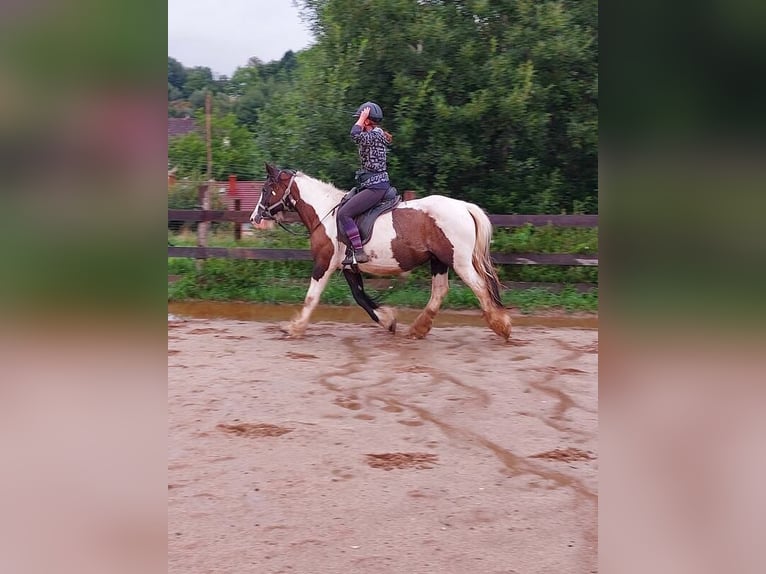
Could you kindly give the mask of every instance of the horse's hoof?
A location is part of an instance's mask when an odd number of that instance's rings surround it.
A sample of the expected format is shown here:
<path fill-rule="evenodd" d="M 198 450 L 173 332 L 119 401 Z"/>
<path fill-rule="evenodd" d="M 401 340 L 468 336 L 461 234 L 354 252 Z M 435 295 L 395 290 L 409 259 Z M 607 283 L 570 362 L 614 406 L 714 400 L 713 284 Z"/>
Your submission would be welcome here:
<path fill-rule="evenodd" d="M 298 334 L 288 333 L 285 335 L 285 339 L 296 340 L 302 339 L 304 338 L 304 334 Z"/>
<path fill-rule="evenodd" d="M 386 306 L 382 306 L 375 310 L 375 311 L 379 324 L 385 329 L 392 333 L 396 334 L 397 322 L 396 314 L 393 308 Z"/>
<path fill-rule="evenodd" d="M 409 339 L 417 340 L 426 338 L 427 333 L 424 333 L 409 331 L 406 337 Z"/>
<path fill-rule="evenodd" d="M 305 329 L 301 329 L 297 328 L 291 323 L 284 323 L 280 325 L 279 330 L 286 335 L 286 338 L 294 339 L 298 339 L 303 338 L 305 333 Z"/>

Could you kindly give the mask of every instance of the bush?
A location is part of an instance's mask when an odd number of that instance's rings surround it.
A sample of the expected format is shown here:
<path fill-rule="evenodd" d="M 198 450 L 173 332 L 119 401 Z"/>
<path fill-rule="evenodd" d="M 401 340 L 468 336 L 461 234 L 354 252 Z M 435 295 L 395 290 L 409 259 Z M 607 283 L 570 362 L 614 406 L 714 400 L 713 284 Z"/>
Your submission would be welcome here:
<path fill-rule="evenodd" d="M 168 209 L 191 210 L 201 209 L 201 205 L 199 201 L 199 189 L 201 178 L 195 177 L 193 182 L 182 181 L 168 188 Z M 197 226 L 197 222 L 174 221 L 168 221 L 168 229 L 175 233 L 179 233 L 183 229 L 196 230 Z M 225 205 L 222 199 L 215 193 L 210 193 L 210 199 L 211 209 L 215 210 L 220 209 L 225 209 Z M 226 229 L 227 223 L 213 223 L 210 230 L 214 230 L 222 226 Z"/>

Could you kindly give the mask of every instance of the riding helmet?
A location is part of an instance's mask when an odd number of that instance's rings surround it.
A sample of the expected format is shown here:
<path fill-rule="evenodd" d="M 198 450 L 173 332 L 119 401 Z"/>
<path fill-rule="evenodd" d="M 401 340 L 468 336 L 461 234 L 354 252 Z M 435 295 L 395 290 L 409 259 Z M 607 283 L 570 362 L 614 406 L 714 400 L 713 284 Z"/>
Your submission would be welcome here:
<path fill-rule="evenodd" d="M 374 102 L 368 101 L 359 106 L 357 110 L 354 115 L 354 117 L 359 117 L 364 108 L 369 107 L 370 111 L 368 118 L 375 122 L 381 122 L 383 118 L 383 113 L 382 109 L 378 104 Z"/>

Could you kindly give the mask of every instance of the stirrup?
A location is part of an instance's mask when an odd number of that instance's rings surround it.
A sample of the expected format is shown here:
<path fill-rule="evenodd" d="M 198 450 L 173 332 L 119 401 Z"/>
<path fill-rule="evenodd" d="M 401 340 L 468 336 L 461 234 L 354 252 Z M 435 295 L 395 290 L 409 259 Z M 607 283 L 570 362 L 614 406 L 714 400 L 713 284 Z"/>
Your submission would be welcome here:
<path fill-rule="evenodd" d="M 345 259 L 340 263 L 344 266 L 348 266 L 355 265 L 359 263 L 365 263 L 369 261 L 369 256 L 365 253 L 363 249 L 355 250 L 349 249 L 346 250 L 346 255 Z"/>

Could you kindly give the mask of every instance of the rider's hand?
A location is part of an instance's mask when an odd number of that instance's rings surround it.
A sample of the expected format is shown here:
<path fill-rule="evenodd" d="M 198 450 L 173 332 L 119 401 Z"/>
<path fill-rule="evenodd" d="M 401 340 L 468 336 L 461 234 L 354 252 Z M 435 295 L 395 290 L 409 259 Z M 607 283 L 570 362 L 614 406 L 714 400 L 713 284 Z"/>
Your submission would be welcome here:
<path fill-rule="evenodd" d="M 355 124 L 361 127 L 366 130 L 369 126 L 368 118 L 371 108 L 366 106 L 360 113 L 360 115 Z"/>

